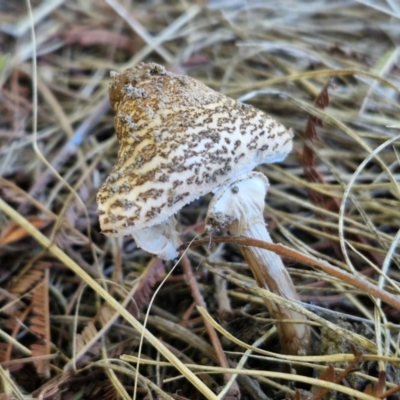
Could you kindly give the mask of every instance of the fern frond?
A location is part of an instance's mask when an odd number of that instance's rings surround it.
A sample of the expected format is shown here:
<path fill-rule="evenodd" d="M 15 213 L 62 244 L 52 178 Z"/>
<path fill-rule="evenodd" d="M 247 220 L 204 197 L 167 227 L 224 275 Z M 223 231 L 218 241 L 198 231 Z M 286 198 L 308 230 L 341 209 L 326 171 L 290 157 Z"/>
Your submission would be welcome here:
<path fill-rule="evenodd" d="M 43 271 L 47 270 L 50 266 L 50 263 L 44 262 L 39 262 L 30 265 L 22 270 L 16 277 L 12 279 L 7 288 L 9 292 L 17 297 L 24 295 L 28 292 L 40 282 L 43 278 Z"/>
<path fill-rule="evenodd" d="M 165 277 L 166 272 L 164 263 L 161 259 L 154 257 L 148 264 L 142 274 L 140 278 L 140 282 L 136 291 L 134 295 L 134 305 L 130 307 L 130 310 L 133 315 L 137 314 L 145 305 L 147 305 L 154 291 L 154 287 Z M 136 306 L 136 310 L 132 307 Z"/>

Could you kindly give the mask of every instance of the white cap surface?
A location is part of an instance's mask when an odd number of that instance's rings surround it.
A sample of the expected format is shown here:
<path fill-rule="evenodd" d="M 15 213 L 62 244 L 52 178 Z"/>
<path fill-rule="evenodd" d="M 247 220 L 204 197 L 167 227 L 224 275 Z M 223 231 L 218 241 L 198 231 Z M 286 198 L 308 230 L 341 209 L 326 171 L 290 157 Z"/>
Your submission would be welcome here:
<path fill-rule="evenodd" d="M 119 73 L 113 73 L 110 89 L 110 99 L 115 115 L 115 127 L 120 146 L 117 162 L 108 178 L 99 191 L 97 198 L 102 232 L 111 236 L 129 235 L 162 223 L 188 203 L 214 190 L 224 183 L 252 170 L 259 164 L 281 161 L 292 149 L 292 133 L 269 116 L 251 106 L 242 104 L 214 91 L 195 79 L 167 72 L 164 67 L 156 64 L 142 64 Z"/>

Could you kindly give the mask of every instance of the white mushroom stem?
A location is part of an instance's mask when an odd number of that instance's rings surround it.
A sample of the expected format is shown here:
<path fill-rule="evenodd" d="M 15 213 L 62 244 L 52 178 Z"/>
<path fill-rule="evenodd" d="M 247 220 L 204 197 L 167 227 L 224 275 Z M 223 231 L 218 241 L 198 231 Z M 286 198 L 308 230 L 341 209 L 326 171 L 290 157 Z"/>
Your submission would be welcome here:
<path fill-rule="evenodd" d="M 227 227 L 233 236 L 243 236 L 272 243 L 271 238 L 266 228 L 263 215 L 264 205 L 264 199 L 269 185 L 266 177 L 260 173 L 253 172 L 244 175 L 218 190 L 210 204 L 207 216 L 207 227 L 211 231 L 221 227 Z M 241 246 L 241 250 L 250 267 L 259 287 L 266 289 L 287 299 L 295 301 L 300 301 L 290 277 L 280 257 L 271 251 L 254 247 Z M 270 313 L 271 317 L 277 320 L 292 320 L 297 322 L 277 322 L 277 329 L 283 349 L 287 354 L 302 355 L 307 354 L 311 343 L 309 326 L 305 323 L 307 319 L 303 315 L 282 306 L 265 298 L 265 303 Z"/>
<path fill-rule="evenodd" d="M 136 242 L 137 246 L 148 252 L 153 254 L 164 260 L 170 260 L 178 257 L 179 255 L 176 249 L 178 248 L 181 243 L 180 237 L 176 229 L 176 221 L 174 216 L 170 216 L 166 220 L 159 224 L 148 227 L 136 232 L 132 232 L 132 235 Z"/>

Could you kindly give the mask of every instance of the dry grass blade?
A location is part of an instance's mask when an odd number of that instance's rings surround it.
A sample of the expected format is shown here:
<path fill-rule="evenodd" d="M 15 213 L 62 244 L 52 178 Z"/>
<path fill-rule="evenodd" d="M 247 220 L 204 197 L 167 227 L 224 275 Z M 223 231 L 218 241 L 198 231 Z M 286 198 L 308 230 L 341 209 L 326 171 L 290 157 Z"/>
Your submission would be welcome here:
<path fill-rule="evenodd" d="M 268 371 L 250 370 L 240 370 L 229 368 L 229 369 L 218 367 L 195 365 L 188 365 L 186 366 L 194 370 L 207 371 L 211 371 L 219 373 L 235 373 L 243 375 L 250 375 L 255 373 L 261 376 L 286 380 L 292 380 L 322 387 L 326 387 L 330 390 L 346 394 L 350 396 L 357 396 L 357 399 L 364 400 L 376 400 L 376 397 L 362 393 L 356 390 L 330 382 L 304 376 L 284 373 L 280 373 Z M 135 356 L 124 355 L 120 359 L 134 363 L 138 360 Z M 167 366 L 167 363 L 156 362 L 149 360 L 145 360 L 144 364 L 154 365 L 158 363 Z"/>
<path fill-rule="evenodd" d="M 37 343 L 31 344 L 32 356 L 35 357 L 50 355 L 51 353 L 50 313 L 49 310 L 50 305 L 49 296 L 49 271 L 47 268 L 43 275 L 42 282 L 32 291 L 32 301 L 33 307 L 32 312 L 32 316 L 30 320 L 30 329 L 39 339 Z M 39 359 L 33 361 L 39 376 L 43 378 L 50 379 L 50 362 L 47 360 L 43 360 Z"/>
<path fill-rule="evenodd" d="M 9 370 L 5 370 L 1 369 L 0 380 L 0 394 L 1 392 L 0 399 L 3 400 L 11 400 L 13 396 L 13 389 L 9 382 L 10 376 Z"/>
<path fill-rule="evenodd" d="M 189 258 L 186 254 L 183 254 L 182 261 L 183 268 L 194 299 L 197 306 L 206 307 L 204 299 L 195 280 Z M 204 323 L 209 337 L 214 349 L 218 361 L 222 368 L 229 368 L 229 363 L 224 352 L 220 341 L 213 327 L 205 319 Z M 224 377 L 225 388 L 219 394 L 220 398 L 227 400 L 238 398 L 240 400 L 241 394 L 237 382 L 229 375 L 225 374 Z"/>

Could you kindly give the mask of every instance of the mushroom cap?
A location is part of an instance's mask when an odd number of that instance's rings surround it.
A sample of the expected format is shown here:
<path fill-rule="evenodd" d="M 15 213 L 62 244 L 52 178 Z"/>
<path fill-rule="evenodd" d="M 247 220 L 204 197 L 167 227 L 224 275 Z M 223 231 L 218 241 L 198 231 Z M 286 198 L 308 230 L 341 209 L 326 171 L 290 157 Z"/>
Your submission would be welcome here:
<path fill-rule="evenodd" d="M 97 198 L 102 232 L 111 236 L 120 236 L 132 234 L 146 228 L 162 223 L 188 203 L 216 189 L 223 184 L 254 169 L 259 164 L 281 161 L 292 149 L 292 133 L 274 119 L 252 106 L 243 104 L 214 91 L 195 79 L 167 72 L 163 66 L 153 63 L 139 65 L 119 73 L 113 73 L 109 91 L 111 105 L 115 113 L 115 127 L 120 146 L 116 165 L 98 193 Z"/>

